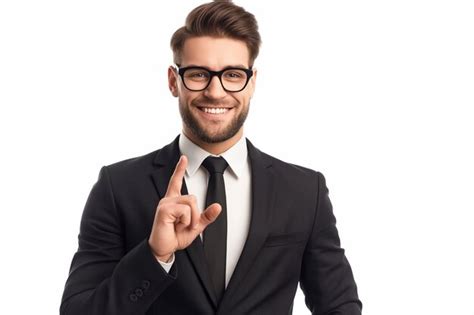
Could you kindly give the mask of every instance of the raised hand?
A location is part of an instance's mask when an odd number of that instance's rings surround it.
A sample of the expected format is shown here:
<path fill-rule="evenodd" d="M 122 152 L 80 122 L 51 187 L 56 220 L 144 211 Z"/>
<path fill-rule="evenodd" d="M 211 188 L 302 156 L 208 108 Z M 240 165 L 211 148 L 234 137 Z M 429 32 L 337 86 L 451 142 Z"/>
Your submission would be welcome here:
<path fill-rule="evenodd" d="M 190 245 L 199 234 L 211 223 L 217 218 L 221 211 L 221 206 L 217 203 L 212 204 L 200 214 L 197 206 L 196 197 L 193 195 L 181 195 L 182 184 L 188 161 L 184 155 L 179 159 L 174 172 L 170 179 L 166 194 L 160 201 L 157 207 L 151 233 L 148 242 L 156 258 L 164 262 L 168 261 L 174 252 L 178 250 L 183 249 Z"/>

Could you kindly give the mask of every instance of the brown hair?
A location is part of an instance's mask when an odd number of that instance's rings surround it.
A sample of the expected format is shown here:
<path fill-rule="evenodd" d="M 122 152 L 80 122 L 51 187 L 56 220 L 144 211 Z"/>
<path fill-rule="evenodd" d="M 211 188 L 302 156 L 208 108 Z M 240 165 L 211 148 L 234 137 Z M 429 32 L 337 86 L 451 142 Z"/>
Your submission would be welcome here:
<path fill-rule="evenodd" d="M 253 14 L 246 11 L 241 7 L 236 5 L 230 1 L 215 1 L 198 6 L 189 13 L 185 21 L 185 25 L 177 30 L 173 35 L 170 42 L 174 61 L 178 65 L 181 61 L 181 54 L 185 41 L 190 38 L 202 36 L 221 37 L 227 37 L 245 42 L 248 48 L 250 57 L 249 63 L 251 67 L 254 61 L 258 56 L 261 40 L 256 19 Z"/>

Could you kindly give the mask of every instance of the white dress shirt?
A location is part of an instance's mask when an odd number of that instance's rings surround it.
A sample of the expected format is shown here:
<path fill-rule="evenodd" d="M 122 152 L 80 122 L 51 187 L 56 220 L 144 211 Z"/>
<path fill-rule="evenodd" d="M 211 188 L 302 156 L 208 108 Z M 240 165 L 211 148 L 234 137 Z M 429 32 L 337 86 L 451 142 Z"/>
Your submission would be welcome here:
<path fill-rule="evenodd" d="M 229 166 L 224 173 L 224 178 L 226 195 L 227 215 L 227 241 L 226 264 L 226 281 L 225 285 L 227 286 L 241 254 L 247 237 L 250 223 L 251 213 L 251 172 L 250 165 L 245 137 L 241 137 L 241 139 L 232 147 L 220 155 L 225 159 Z M 204 150 L 195 144 L 182 133 L 179 139 L 179 147 L 181 154 L 187 155 L 188 163 L 185 175 L 185 181 L 188 193 L 196 196 L 199 210 L 205 209 L 205 204 L 209 175 L 206 169 L 202 166 L 202 162 L 209 156 L 216 156 Z M 174 262 L 174 254 L 169 263 L 159 262 L 168 273 Z"/>

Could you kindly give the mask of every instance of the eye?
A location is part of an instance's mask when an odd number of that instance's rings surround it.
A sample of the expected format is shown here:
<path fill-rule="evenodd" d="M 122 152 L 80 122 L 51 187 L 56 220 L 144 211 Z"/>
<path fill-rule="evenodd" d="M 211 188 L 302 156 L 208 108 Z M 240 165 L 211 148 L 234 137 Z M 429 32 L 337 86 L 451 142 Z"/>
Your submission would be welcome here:
<path fill-rule="evenodd" d="M 223 76 L 224 74 L 225 79 L 235 80 L 239 80 L 245 78 L 246 75 L 245 72 L 244 72 L 240 70 L 229 70 L 225 72 L 224 72 Z"/>
<path fill-rule="evenodd" d="M 199 80 L 202 79 L 206 79 L 209 77 L 209 73 L 207 71 L 200 69 L 190 69 L 185 72 L 185 77 L 191 79 Z"/>

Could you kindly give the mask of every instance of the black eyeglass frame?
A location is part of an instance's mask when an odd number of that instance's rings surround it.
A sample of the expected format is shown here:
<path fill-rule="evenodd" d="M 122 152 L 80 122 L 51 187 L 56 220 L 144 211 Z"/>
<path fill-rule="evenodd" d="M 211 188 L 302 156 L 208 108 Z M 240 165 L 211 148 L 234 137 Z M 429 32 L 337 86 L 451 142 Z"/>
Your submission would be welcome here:
<path fill-rule="evenodd" d="M 208 88 L 214 76 L 218 77 L 222 87 L 226 92 L 230 92 L 232 93 L 236 92 L 240 92 L 245 89 L 249 81 L 253 75 L 252 67 L 248 68 L 232 67 L 227 67 L 220 71 L 213 71 L 208 69 L 204 67 L 195 66 L 185 67 L 181 67 L 178 64 L 176 65 L 178 73 L 182 80 L 183 84 L 188 90 L 196 92 L 202 91 Z M 191 89 L 185 84 L 184 73 L 189 69 L 197 69 L 207 71 L 210 75 L 209 79 L 206 86 L 201 89 Z M 237 70 L 244 71 L 247 77 L 246 82 L 240 90 L 229 90 L 225 88 L 223 83 L 222 78 L 223 73 L 230 70 Z"/>

